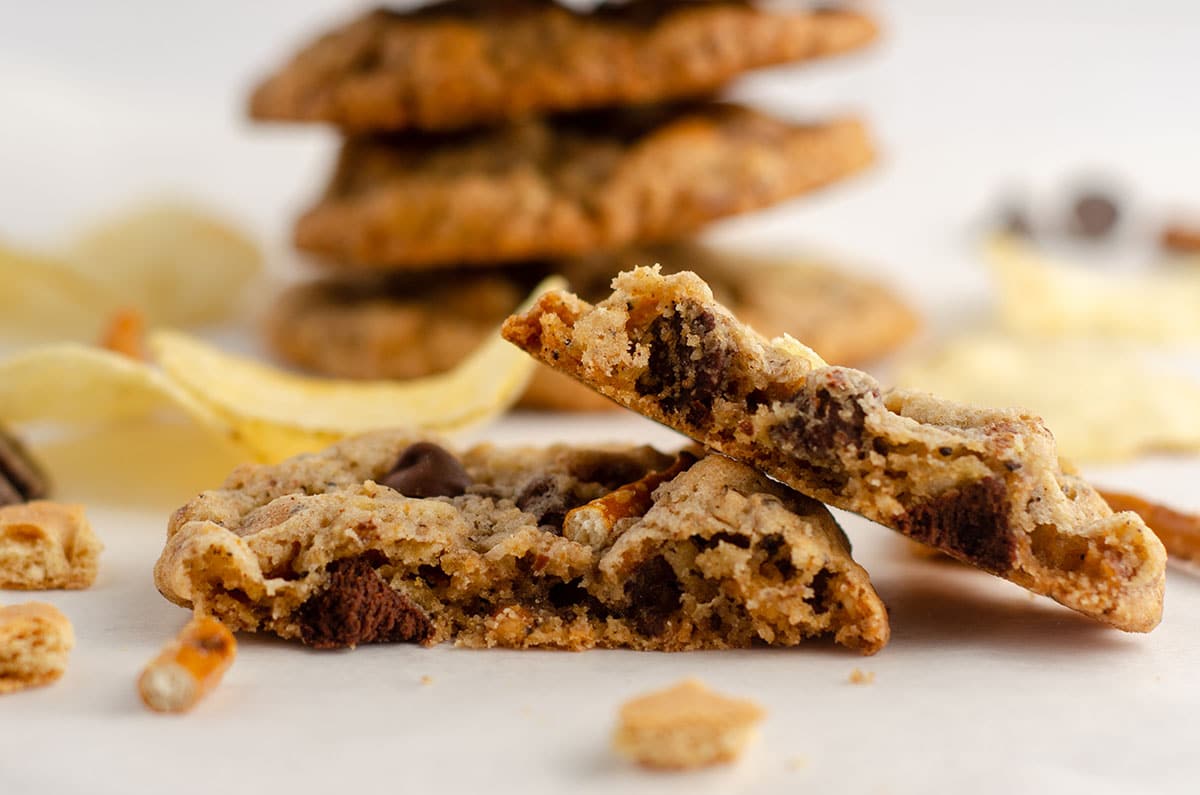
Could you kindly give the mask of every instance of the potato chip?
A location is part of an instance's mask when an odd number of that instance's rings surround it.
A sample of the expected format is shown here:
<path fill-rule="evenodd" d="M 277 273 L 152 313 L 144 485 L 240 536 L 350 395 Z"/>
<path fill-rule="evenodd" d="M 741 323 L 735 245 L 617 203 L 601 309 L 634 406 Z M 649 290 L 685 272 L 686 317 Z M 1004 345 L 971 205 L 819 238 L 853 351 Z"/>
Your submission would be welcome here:
<path fill-rule="evenodd" d="M 992 334 L 957 339 L 940 351 L 903 369 L 898 380 L 904 386 L 926 390 L 946 398 L 979 405 L 1028 409 L 1043 417 L 1056 439 L 1062 456 L 1080 461 L 1118 460 L 1152 450 L 1200 451 L 1200 385 L 1187 377 L 1152 367 L 1138 351 L 1109 342 L 1074 339 L 1016 339 Z"/>
<path fill-rule="evenodd" d="M 0 363 L 0 423 L 24 431 L 33 453 L 51 474 L 58 494 L 82 501 L 120 498 L 123 503 L 146 502 L 157 495 L 156 505 L 168 504 L 219 480 L 231 467 L 251 456 L 234 442 L 232 430 L 211 411 L 155 369 L 120 354 L 71 343 L 41 346 Z"/>
<path fill-rule="evenodd" d="M 185 325 L 209 322 L 227 316 L 236 305 L 243 289 L 262 269 L 262 257 L 257 245 L 242 232 L 204 212 L 181 203 L 163 202 L 148 204 L 98 226 L 81 236 L 71 247 L 67 258 L 72 269 L 101 285 L 118 298 L 121 306 L 133 306 L 145 312 L 151 323 Z"/>
<path fill-rule="evenodd" d="M 239 440 L 265 461 L 277 461 L 299 452 L 318 449 L 343 436 L 385 427 L 406 426 L 441 432 L 464 430 L 501 414 L 520 396 L 535 366 L 534 360 L 496 334 L 450 372 L 408 381 L 361 381 L 313 378 L 284 372 L 261 363 L 226 353 L 180 333 L 163 331 L 151 336 L 151 350 L 167 374 L 212 409 L 235 429 Z M 533 295 L 564 284 L 555 277 L 540 284 Z"/>
<path fill-rule="evenodd" d="M 1194 269 L 1159 267 L 1136 273 L 1113 273 L 1047 259 L 1031 245 L 1011 236 L 996 236 L 984 247 L 997 281 L 1001 319 L 1005 325 L 1017 332 L 1056 335 L 1091 333 L 1153 341 L 1196 341 L 1200 336 L 1200 271 Z"/>
<path fill-rule="evenodd" d="M 94 337 L 113 301 L 106 291 L 73 271 L 65 264 L 53 258 L 12 249 L 0 244 L 0 332 L 6 341 L 17 342 L 54 341 L 68 339 L 78 341 Z"/>

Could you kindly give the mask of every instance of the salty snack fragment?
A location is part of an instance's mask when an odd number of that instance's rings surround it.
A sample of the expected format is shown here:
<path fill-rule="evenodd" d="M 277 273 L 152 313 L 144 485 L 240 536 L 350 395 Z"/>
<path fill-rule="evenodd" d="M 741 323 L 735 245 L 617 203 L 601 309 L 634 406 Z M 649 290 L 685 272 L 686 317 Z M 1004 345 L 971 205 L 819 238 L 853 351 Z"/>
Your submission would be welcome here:
<path fill-rule="evenodd" d="M 996 334 L 958 335 L 939 349 L 907 362 L 897 373 L 897 385 L 931 392 L 942 397 L 976 405 L 1020 407 L 1038 414 L 1053 431 L 1060 455 L 1077 462 L 1118 460 L 1149 451 L 1200 451 L 1200 381 L 1153 365 L 1137 350 L 1108 341 L 1067 338 L 1027 338 Z"/>
<path fill-rule="evenodd" d="M 74 634 L 70 621 L 54 606 L 46 603 L 30 602 L 25 604 L 0 607 L 0 695 L 32 687 L 47 685 L 59 679 L 65 671 L 69 652 L 74 645 Z"/>
<path fill-rule="evenodd" d="M 612 278 L 621 270 L 638 265 L 661 264 L 665 273 L 688 269 L 700 275 L 737 317 L 767 336 L 787 332 L 806 340 L 826 359 L 847 365 L 873 359 L 895 350 L 912 336 L 919 322 L 913 310 L 888 286 L 823 261 L 806 258 L 766 258 L 732 250 L 678 243 L 643 247 L 549 264 L 528 264 L 507 268 L 333 277 L 292 287 L 276 302 L 267 322 L 267 337 L 274 352 L 289 363 L 324 375 L 352 378 L 416 378 L 453 367 L 487 339 L 545 274 L 556 271 L 566 278 L 571 289 L 586 299 L 606 296 Z M 613 409 L 614 404 L 582 385 L 546 367 L 539 367 L 520 402 L 527 407 L 578 410 Z"/>
<path fill-rule="evenodd" d="M 138 680 L 138 691 L 146 707 L 159 712 L 184 712 L 190 710 L 198 701 L 219 684 L 225 672 L 232 664 L 236 656 L 236 641 L 231 632 L 219 621 L 206 617 L 198 617 L 191 620 L 179 633 L 142 672 Z"/>
<path fill-rule="evenodd" d="M 344 144 L 336 174 L 324 197 L 297 221 L 295 232 L 296 246 L 321 257 L 331 269 L 424 269 L 574 256 L 636 244 L 662 242 L 691 234 L 713 220 L 766 207 L 857 173 L 873 160 L 873 148 L 863 123 L 851 118 L 810 125 L 781 120 L 737 105 L 707 104 L 678 108 L 633 108 L 596 117 L 537 119 L 445 137 L 351 138 Z"/>
<path fill-rule="evenodd" d="M 621 707 L 618 725 L 613 738 L 614 747 L 622 754 L 648 767 L 671 769 L 694 768 L 734 761 L 754 737 L 756 726 L 765 716 L 764 709 L 751 701 L 729 698 L 714 692 L 697 679 L 687 679 L 672 687 L 631 700 Z"/>
<path fill-rule="evenodd" d="M 111 295 L 120 297 L 121 305 L 139 309 L 152 323 L 193 324 L 215 321 L 229 315 L 242 289 L 261 271 L 263 260 L 257 244 L 238 228 L 206 211 L 182 203 L 163 201 L 144 205 L 91 227 L 73 243 L 66 260 L 73 269 L 104 288 Z"/>
<path fill-rule="evenodd" d="M 1200 563 L 1200 515 L 1182 512 L 1135 495 L 1101 489 L 1099 493 L 1114 511 L 1133 511 L 1141 517 L 1162 542 L 1168 554 L 1174 557 L 1195 563 Z"/>
<path fill-rule="evenodd" d="M 328 122 L 357 131 L 413 128 L 439 130 L 484 125 L 559 111 L 653 103 L 708 94 L 748 69 L 831 55 L 863 46 L 876 36 L 875 22 L 861 13 L 828 9 L 771 11 L 735 2 L 692 3 L 675 0 L 640 0 L 623 4 L 603 3 L 591 13 L 580 13 L 547 0 L 454 0 L 406 12 L 379 9 L 320 37 L 256 89 L 250 103 L 251 116 L 259 119 Z"/>
<path fill-rule="evenodd" d="M 403 432 L 375 432 L 275 466 L 245 466 L 234 471 L 222 489 L 203 493 L 175 513 L 155 573 L 156 586 L 170 600 L 221 620 L 231 629 L 270 632 L 321 649 L 384 642 L 434 643 L 451 639 L 464 646 L 583 649 L 601 647 L 672 650 L 797 644 L 807 637 L 830 635 L 839 643 L 869 655 L 888 641 L 887 614 L 863 569 L 850 558 L 848 542 L 826 509 L 738 463 L 718 456 L 667 455 L 647 447 L 581 448 L 563 446 L 503 449 L 484 444 L 458 455 L 432 442 Z"/>
<path fill-rule="evenodd" d="M 502 413 L 519 398 L 536 366 L 496 335 L 449 371 L 404 382 L 377 381 L 371 382 L 310 378 L 289 373 L 253 360 L 224 352 L 194 338 L 166 331 L 153 335 L 149 344 L 159 364 L 171 379 L 198 402 L 213 411 L 261 461 L 277 461 L 294 454 L 315 450 L 349 435 L 402 424 L 435 432 L 457 431 L 486 421 Z M 563 282 L 551 277 L 535 288 L 533 295 Z"/>
<path fill-rule="evenodd" d="M 1163 229 L 1160 236 L 1162 247 L 1167 251 L 1184 254 L 1200 254 L 1200 223 L 1189 223 L 1173 222 L 1166 225 Z"/>
<path fill-rule="evenodd" d="M 613 295 L 595 306 L 563 292 L 546 293 L 529 312 L 511 317 L 502 328 L 505 337 L 538 359 L 578 379 L 616 401 L 762 471 L 823 502 L 855 512 L 1103 622 L 1130 631 L 1150 631 L 1161 618 L 1166 556 L 1160 542 L 1134 513 L 1115 514 L 1083 479 L 1061 470 L 1052 435 L 1037 417 L 1019 412 L 977 408 L 903 390 L 884 393 L 868 374 L 827 364 L 789 336 L 768 340 L 738 322 L 693 273 L 664 276 L 657 269 L 639 268 L 616 277 Z"/>
<path fill-rule="evenodd" d="M 996 280 L 1001 320 L 1012 330 L 1028 334 L 1055 335 L 1090 333 L 1160 342 L 1200 340 L 1200 314 L 1194 310 L 1200 303 L 1200 270 L 1163 268 L 1144 273 L 1104 273 L 1091 268 L 1050 260 L 1030 244 L 1005 235 L 989 240 L 984 250 Z"/>
<path fill-rule="evenodd" d="M 99 556 L 103 546 L 95 535 L 81 505 L 67 505 L 44 501 L 25 503 L 0 507 L 0 588 L 34 590 L 57 589 L 83 589 L 92 586 L 97 573 Z"/>
<path fill-rule="evenodd" d="M 99 343 L 100 347 L 136 360 L 147 360 L 145 348 L 146 320 L 144 314 L 139 310 L 132 308 L 126 308 L 113 313 L 102 333 Z"/>

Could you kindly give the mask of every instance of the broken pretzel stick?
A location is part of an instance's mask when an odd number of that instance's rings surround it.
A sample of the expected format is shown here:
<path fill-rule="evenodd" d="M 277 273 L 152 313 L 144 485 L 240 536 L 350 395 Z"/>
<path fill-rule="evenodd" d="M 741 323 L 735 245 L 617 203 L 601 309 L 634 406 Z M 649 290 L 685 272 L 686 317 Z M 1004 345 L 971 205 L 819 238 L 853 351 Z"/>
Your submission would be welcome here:
<path fill-rule="evenodd" d="M 183 712 L 188 710 L 219 683 L 236 656 L 236 642 L 232 634 L 223 624 L 213 618 L 199 617 L 189 622 L 180 632 L 143 671 L 138 681 L 138 688 L 143 701 L 150 709 L 161 712 Z"/>
<path fill-rule="evenodd" d="M 1195 563 L 1200 563 L 1200 516 L 1181 512 L 1134 495 L 1100 489 L 1099 493 L 1114 511 L 1132 511 L 1138 514 L 1159 538 L 1170 556 Z"/>
<path fill-rule="evenodd" d="M 597 499 L 569 511 L 565 516 L 563 535 L 570 540 L 597 548 L 604 546 L 610 540 L 609 536 L 619 519 L 642 516 L 651 507 L 653 492 L 662 484 L 673 479 L 697 461 L 697 456 L 686 450 L 681 452 L 669 468 L 648 474 L 639 480 L 625 485 Z"/>

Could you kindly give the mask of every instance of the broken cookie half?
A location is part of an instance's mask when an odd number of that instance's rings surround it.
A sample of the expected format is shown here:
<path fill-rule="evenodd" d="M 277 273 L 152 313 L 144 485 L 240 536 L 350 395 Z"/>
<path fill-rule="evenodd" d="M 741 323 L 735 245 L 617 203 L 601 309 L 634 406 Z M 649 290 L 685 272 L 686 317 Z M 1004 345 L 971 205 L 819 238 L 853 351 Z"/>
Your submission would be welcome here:
<path fill-rule="evenodd" d="M 532 309 L 505 322 L 503 336 L 541 361 L 580 380 L 611 399 L 761 471 L 818 500 L 860 514 L 1101 621 L 1128 631 L 1150 631 L 1161 619 L 1165 571 L 1164 547 L 1137 515 L 1114 513 L 1088 483 L 1060 467 L 1053 437 L 1039 418 L 1022 412 L 977 408 L 910 391 L 883 392 L 871 376 L 853 369 L 831 366 L 789 336 L 768 340 L 742 324 L 716 302 L 706 284 L 691 272 L 664 277 L 657 268 L 639 268 L 616 277 L 612 296 L 594 306 L 560 290 L 543 295 Z"/>
<path fill-rule="evenodd" d="M 687 451 L 671 456 L 647 447 L 589 449 L 564 446 L 504 449 L 484 444 L 457 455 L 437 444 L 399 432 L 376 432 L 273 466 L 245 466 L 235 471 L 220 490 L 204 492 L 174 514 L 155 574 L 156 586 L 169 600 L 222 620 L 230 629 L 270 632 L 320 648 L 352 647 L 364 643 L 408 641 L 429 644 L 451 639 L 463 646 L 584 649 L 598 647 L 675 650 L 797 644 L 807 637 L 826 636 L 868 655 L 881 649 L 890 635 L 886 611 L 863 569 L 852 560 L 847 540 L 825 507 L 728 458 Z"/>

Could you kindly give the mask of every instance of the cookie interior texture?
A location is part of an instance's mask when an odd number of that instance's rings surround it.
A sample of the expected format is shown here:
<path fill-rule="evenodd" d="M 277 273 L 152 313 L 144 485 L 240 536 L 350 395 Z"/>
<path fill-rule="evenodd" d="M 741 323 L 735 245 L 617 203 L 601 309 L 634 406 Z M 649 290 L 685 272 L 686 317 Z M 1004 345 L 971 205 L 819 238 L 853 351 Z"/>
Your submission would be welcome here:
<path fill-rule="evenodd" d="M 884 392 L 867 373 L 827 364 L 811 351 L 787 336 L 770 341 L 741 324 L 717 302 L 702 280 L 689 272 L 664 277 L 657 269 L 639 268 L 618 276 L 613 294 L 595 306 L 561 291 L 547 294 L 527 314 L 506 321 L 504 336 L 537 358 L 581 380 L 616 401 L 758 469 L 823 502 L 858 513 L 1108 624 L 1130 631 L 1148 631 L 1160 622 L 1166 559 L 1161 543 L 1134 513 L 1114 514 L 1088 483 L 1060 467 L 1053 438 L 1038 417 L 1017 411 L 976 408 L 909 391 Z"/>
<path fill-rule="evenodd" d="M 395 468 L 417 440 L 402 432 L 378 432 L 276 465 L 238 468 L 220 490 L 205 492 L 175 513 L 154 577 L 159 590 L 172 601 L 220 619 L 232 629 L 271 632 L 325 649 L 394 640 L 430 644 L 453 638 L 459 645 L 584 649 L 598 646 L 669 650 L 798 644 L 803 638 L 827 635 L 866 654 L 875 652 L 888 641 L 887 615 L 864 570 L 851 559 L 847 540 L 824 507 L 723 456 L 666 455 L 645 446 L 605 449 L 476 447 L 458 456 L 470 484 L 462 492 L 446 487 L 438 497 L 408 498 L 382 482 L 397 483 Z"/>
<path fill-rule="evenodd" d="M 805 339 L 826 359 L 850 364 L 887 355 L 909 339 L 918 325 L 914 312 L 894 292 L 878 282 L 818 262 L 774 260 L 680 242 L 572 259 L 557 263 L 442 272 L 333 277 L 293 287 L 280 297 L 267 320 L 266 331 L 273 351 L 289 363 L 324 375 L 354 378 L 415 378 L 450 369 L 485 340 L 543 277 L 554 271 L 567 277 L 571 289 L 587 300 L 598 300 L 608 294 L 612 277 L 625 268 L 658 262 L 666 273 L 689 269 L 704 277 L 719 300 L 742 320 L 768 336 L 787 332 Z M 521 401 L 525 407 L 585 410 L 612 408 L 615 404 L 569 378 L 542 367 Z"/>
<path fill-rule="evenodd" d="M 874 21 L 861 13 L 828 9 L 769 12 L 742 2 L 689 2 L 653 0 L 600 4 L 594 13 L 580 14 L 550 0 L 450 0 L 405 13 L 380 8 L 319 37 L 256 89 L 250 101 L 250 114 L 258 119 L 329 122 L 350 130 L 414 129 L 447 130 L 561 111 L 656 102 L 709 93 L 746 70 L 786 62 L 831 55 L 866 45 L 877 35 Z"/>
<path fill-rule="evenodd" d="M 333 180 L 323 198 L 297 221 L 294 232 L 296 246 L 319 257 L 328 268 L 389 270 L 490 264 L 572 256 L 637 244 L 669 241 L 690 235 L 714 220 L 770 206 L 857 173 L 873 160 L 873 148 L 864 125 L 852 117 L 812 125 L 783 120 L 736 105 L 706 102 L 681 106 L 625 109 L 601 114 L 529 120 L 498 128 L 435 136 L 415 134 L 355 137 L 345 141 Z"/>

